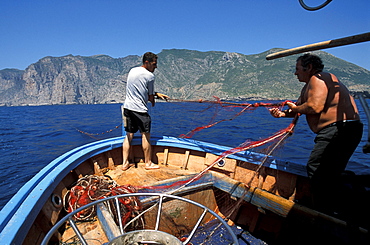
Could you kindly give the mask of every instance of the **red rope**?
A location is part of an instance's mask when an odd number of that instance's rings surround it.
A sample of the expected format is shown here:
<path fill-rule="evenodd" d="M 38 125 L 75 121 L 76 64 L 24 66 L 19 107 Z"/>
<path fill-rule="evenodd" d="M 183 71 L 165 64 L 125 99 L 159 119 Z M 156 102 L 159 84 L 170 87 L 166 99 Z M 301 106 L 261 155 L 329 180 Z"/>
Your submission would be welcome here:
<path fill-rule="evenodd" d="M 242 107 L 242 110 L 234 115 L 234 116 L 230 118 L 224 119 L 211 123 L 207 125 L 197 127 L 194 129 L 185 134 L 181 134 L 178 138 L 189 138 L 193 137 L 195 133 L 200 131 L 204 129 L 212 127 L 222 122 L 234 120 L 235 118 L 239 116 L 243 113 L 248 110 L 253 110 L 259 107 L 268 107 L 266 108 L 280 107 L 280 108 L 284 107 L 286 103 L 291 101 L 286 101 L 278 103 L 270 103 L 258 102 L 253 104 L 247 103 L 243 103 L 225 102 L 221 101 L 219 97 L 213 96 L 217 100 L 215 101 L 208 101 L 200 100 L 196 101 L 182 100 L 175 100 L 177 101 L 188 102 L 209 103 L 217 104 L 221 106 L 222 107 Z M 208 109 L 211 107 L 207 108 Z"/>
<path fill-rule="evenodd" d="M 252 148 L 258 147 L 263 145 L 274 140 L 276 140 L 286 135 L 286 134 L 290 134 L 292 133 L 298 119 L 298 116 L 293 119 L 293 120 L 291 124 L 285 129 L 279 131 L 273 135 L 265 139 L 253 142 L 245 142 L 241 145 L 243 146 L 233 148 L 224 152 L 209 166 L 201 172 L 198 175 L 194 177 L 187 183 L 184 185 L 188 185 L 198 179 L 205 173 L 213 167 L 221 160 L 226 157 L 239 152 L 251 149 Z"/>
<path fill-rule="evenodd" d="M 213 96 L 216 100 L 217 101 L 207 100 L 201 100 L 203 99 L 196 100 L 192 100 L 172 99 L 168 99 L 168 101 L 184 102 L 197 103 L 205 103 L 218 104 L 224 107 L 226 106 L 243 107 L 247 106 L 250 107 L 283 107 L 286 103 L 287 102 L 292 102 L 288 100 L 287 101 L 275 103 L 271 103 L 257 102 L 252 104 L 248 103 L 239 103 L 235 102 L 221 101 L 221 99 L 215 96 Z"/>

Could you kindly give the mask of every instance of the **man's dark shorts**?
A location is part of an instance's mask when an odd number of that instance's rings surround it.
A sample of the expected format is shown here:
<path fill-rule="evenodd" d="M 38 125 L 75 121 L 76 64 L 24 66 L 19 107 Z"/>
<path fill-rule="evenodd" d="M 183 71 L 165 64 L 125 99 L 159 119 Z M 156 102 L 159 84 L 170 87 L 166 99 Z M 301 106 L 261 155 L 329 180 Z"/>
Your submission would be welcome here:
<path fill-rule="evenodd" d="M 361 140 L 363 131 L 363 124 L 359 121 L 350 121 L 346 122 L 338 122 L 332 126 L 330 125 L 322 129 L 315 138 L 315 145 L 311 153 L 307 166 L 308 175 L 311 179 L 315 175 L 321 178 L 328 178 L 331 176 L 338 176 L 344 171 L 349 160 Z"/>
<path fill-rule="evenodd" d="M 136 133 L 139 129 L 140 133 L 150 133 L 151 127 L 151 118 L 149 114 L 145 112 L 145 113 L 138 112 L 132 111 L 128 109 L 124 108 L 124 123 L 125 131 L 131 133 Z"/>

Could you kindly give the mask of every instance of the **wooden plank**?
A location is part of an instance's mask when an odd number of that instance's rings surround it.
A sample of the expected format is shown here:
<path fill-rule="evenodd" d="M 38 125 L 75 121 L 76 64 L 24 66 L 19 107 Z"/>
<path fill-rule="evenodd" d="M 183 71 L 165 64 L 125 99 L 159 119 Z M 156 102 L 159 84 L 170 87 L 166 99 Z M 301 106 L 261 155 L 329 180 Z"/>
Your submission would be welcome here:
<path fill-rule="evenodd" d="M 163 163 L 164 165 L 168 165 L 168 159 L 169 149 L 167 148 L 165 148 L 164 151 L 163 159 Z"/>
<path fill-rule="evenodd" d="M 108 163 L 108 168 L 110 169 L 114 169 L 114 162 L 111 154 L 110 151 L 107 153 Z"/>
<path fill-rule="evenodd" d="M 243 183 L 247 185 L 248 186 L 254 187 L 258 186 L 259 180 L 258 175 L 257 175 L 255 170 L 258 166 L 255 165 L 250 163 L 244 162 L 243 163 L 243 167 L 239 167 L 239 166 L 236 168 L 235 175 L 234 179 Z"/>
<path fill-rule="evenodd" d="M 103 174 L 98 163 L 96 162 L 92 163 L 94 164 L 94 174 L 99 176 L 103 176 Z"/>
<path fill-rule="evenodd" d="M 182 170 L 183 169 L 187 170 L 187 168 L 189 160 L 190 151 L 188 149 L 185 153 L 184 157 L 184 161 L 182 166 Z"/>

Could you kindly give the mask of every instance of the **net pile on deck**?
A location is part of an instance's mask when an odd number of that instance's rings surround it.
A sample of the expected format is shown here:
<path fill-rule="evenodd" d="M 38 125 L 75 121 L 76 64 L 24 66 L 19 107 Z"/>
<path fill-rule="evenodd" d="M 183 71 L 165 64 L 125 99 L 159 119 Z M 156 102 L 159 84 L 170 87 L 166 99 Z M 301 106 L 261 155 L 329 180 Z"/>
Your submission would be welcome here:
<path fill-rule="evenodd" d="M 133 186 L 129 185 L 123 185 L 119 186 L 115 181 L 105 176 L 88 175 L 79 179 L 75 185 L 64 195 L 64 205 L 67 212 L 71 212 L 94 201 L 105 198 L 109 196 L 114 196 L 124 194 L 128 194 L 137 192 Z M 123 214 L 121 218 L 123 225 L 127 223 L 131 218 L 136 216 L 141 209 L 141 202 L 135 197 L 118 198 L 120 205 L 120 213 Z M 95 206 L 90 207 L 92 208 L 85 209 L 77 213 L 74 217 L 76 220 L 85 221 L 94 218 L 95 214 Z M 112 203 L 108 203 L 108 208 L 113 215 L 117 214 L 116 206 Z M 119 217 L 115 217 L 117 222 Z M 136 226 L 141 224 L 133 224 Z"/>

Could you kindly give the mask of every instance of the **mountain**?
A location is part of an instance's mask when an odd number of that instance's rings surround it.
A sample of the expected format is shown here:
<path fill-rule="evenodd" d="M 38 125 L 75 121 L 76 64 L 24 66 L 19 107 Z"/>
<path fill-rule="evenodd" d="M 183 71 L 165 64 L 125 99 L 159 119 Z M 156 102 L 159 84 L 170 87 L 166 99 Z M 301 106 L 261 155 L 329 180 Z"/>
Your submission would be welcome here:
<path fill-rule="evenodd" d="M 294 99 L 298 97 L 303 84 L 298 82 L 294 75 L 295 61 L 298 55 L 268 61 L 264 58 L 269 54 L 283 49 L 272 49 L 263 53 L 250 55 L 218 51 L 202 52 L 191 50 L 170 49 L 164 50 L 158 54 L 158 67 L 155 72 L 156 78 L 155 87 L 157 91 L 164 93 L 175 99 L 211 99 L 215 96 L 225 99 Z M 122 58 L 113 58 L 107 55 L 83 56 L 66 55 L 62 57 L 44 57 L 24 70 L 10 69 L 0 70 L 0 105 L 7 105 L 11 106 L 22 105 L 69 104 L 87 104 L 120 103 L 124 102 L 127 75 L 130 69 L 141 64 L 141 57 L 132 55 Z M 365 91 L 370 90 L 370 72 L 367 70 L 322 51 L 316 52 L 322 58 L 325 65 L 325 70 L 336 74 L 343 83 L 352 91 Z"/>

